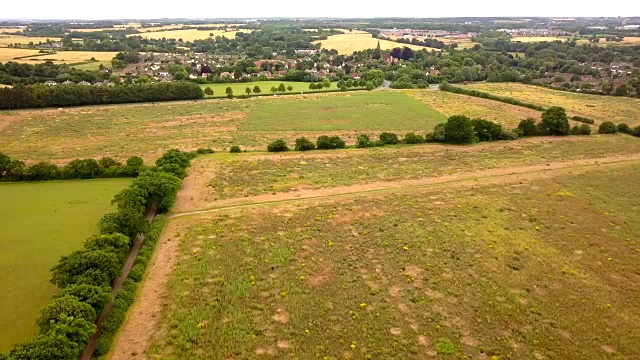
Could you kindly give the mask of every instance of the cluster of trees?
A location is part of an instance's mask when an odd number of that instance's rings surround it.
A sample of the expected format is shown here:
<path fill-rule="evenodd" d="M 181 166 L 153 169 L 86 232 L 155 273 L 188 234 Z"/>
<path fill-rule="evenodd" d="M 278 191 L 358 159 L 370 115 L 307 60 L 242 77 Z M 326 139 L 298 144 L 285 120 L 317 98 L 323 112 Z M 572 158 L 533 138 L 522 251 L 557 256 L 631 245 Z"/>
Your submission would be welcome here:
<path fill-rule="evenodd" d="M 61 290 L 49 304 L 42 309 L 37 320 L 38 334 L 34 339 L 16 344 L 4 358 L 8 360 L 24 360 L 41 359 L 74 360 L 78 358 L 87 341 L 96 331 L 95 320 L 106 304 L 111 300 L 110 289 L 112 283 L 120 273 L 130 247 L 138 234 L 147 232 L 150 226 L 145 216 L 148 209 L 155 208 L 160 213 L 168 211 L 174 202 L 187 168 L 196 153 L 186 153 L 175 149 L 169 151 L 156 161 L 156 165 L 147 169 L 138 176 L 129 187 L 115 196 L 113 202 L 118 211 L 106 215 L 99 221 L 99 234 L 86 240 L 82 249 L 61 257 L 59 262 L 51 270 L 51 282 Z M 136 282 L 141 280 L 151 255 L 151 250 L 162 228 L 154 227 L 150 247 L 141 252 L 142 257 L 137 259 L 124 285 L 125 292 L 118 295 L 115 307 L 101 331 L 104 337 L 98 351 L 100 355 L 106 353 L 114 333 L 119 325 L 118 319 L 124 319 L 124 313 L 135 295 Z"/>
<path fill-rule="evenodd" d="M 0 109 L 38 108 L 106 104 L 183 100 L 200 99 L 204 97 L 203 90 L 196 84 L 188 82 L 169 82 L 171 83 L 137 84 L 110 87 L 106 86 L 68 85 L 62 86 L 33 85 L 10 88 L 0 88 Z"/>
<path fill-rule="evenodd" d="M 634 127 L 636 128 L 631 128 L 628 124 L 624 123 L 615 124 L 610 121 L 606 121 L 601 123 L 598 130 L 598 133 L 603 134 L 623 133 L 635 136 L 640 138 L 640 126 Z"/>
<path fill-rule="evenodd" d="M 59 166 L 49 162 L 40 162 L 30 165 L 25 164 L 23 161 L 12 159 L 7 155 L 0 152 L 0 181 L 36 181 L 78 179 L 131 177 L 138 176 L 145 168 L 142 158 L 135 156 L 131 157 L 123 164 L 109 157 L 104 157 L 98 160 L 92 159 L 77 159 L 70 162 L 63 166 Z"/>
<path fill-rule="evenodd" d="M 41 83 L 48 81 L 55 81 L 62 82 L 67 80 L 75 82 L 86 81 L 91 83 L 101 80 L 108 80 L 110 75 L 106 73 L 98 73 L 91 71 L 79 70 L 65 64 L 55 64 L 51 61 L 35 65 L 10 61 L 6 63 L 0 63 L 0 84 L 12 85 L 14 86 Z"/>

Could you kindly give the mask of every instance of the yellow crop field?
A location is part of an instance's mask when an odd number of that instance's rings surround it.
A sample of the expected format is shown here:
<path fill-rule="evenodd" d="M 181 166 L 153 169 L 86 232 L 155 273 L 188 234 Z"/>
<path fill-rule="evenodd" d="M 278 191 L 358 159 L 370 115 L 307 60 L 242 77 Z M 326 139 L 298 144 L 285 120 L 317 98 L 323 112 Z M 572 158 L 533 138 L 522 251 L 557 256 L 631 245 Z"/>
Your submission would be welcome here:
<path fill-rule="evenodd" d="M 0 27 L 0 34 L 5 33 L 22 33 L 23 31 L 23 29 L 21 28 L 12 28 Z"/>
<path fill-rule="evenodd" d="M 436 38 L 436 39 L 445 43 L 446 44 L 457 43 L 458 45 L 458 49 L 462 49 L 471 48 L 477 44 L 479 44 L 469 39 L 463 39 L 443 38 Z"/>
<path fill-rule="evenodd" d="M 565 108 L 569 116 L 578 115 L 593 118 L 598 123 L 609 120 L 615 123 L 623 122 L 635 126 L 640 125 L 640 99 L 621 97 L 583 94 L 549 89 L 541 87 L 516 83 L 479 83 L 466 86 L 467 87 L 501 96 L 505 96 L 544 106 L 560 106 Z"/>
<path fill-rule="evenodd" d="M 42 63 L 50 60 L 58 64 L 63 63 L 67 63 L 71 64 L 89 61 L 92 57 L 99 61 L 110 62 L 117 53 L 118 52 L 103 52 L 81 51 L 59 51 L 54 54 L 40 54 L 38 50 L 14 48 L 0 48 L 0 62 L 6 62 L 10 61 L 33 64 Z M 34 57 L 22 58 L 30 55 Z"/>
<path fill-rule="evenodd" d="M 214 33 L 214 36 L 223 36 L 230 39 L 234 39 L 237 30 L 230 31 L 218 30 L 208 30 L 188 29 L 186 30 L 175 30 L 152 32 L 141 34 L 133 34 L 127 36 L 141 36 L 148 39 L 160 39 L 164 38 L 171 39 L 181 39 L 184 41 L 205 40 L 210 38 L 210 34 Z"/>
<path fill-rule="evenodd" d="M 606 41 L 606 39 L 602 38 L 595 44 L 600 45 L 623 46 L 631 46 L 640 45 L 640 37 L 624 37 L 623 41 L 619 42 L 613 41 Z M 590 42 L 586 39 L 581 39 L 576 42 L 579 44 L 589 43 Z"/>
<path fill-rule="evenodd" d="M 566 39 L 564 38 L 549 36 L 550 37 L 538 36 L 539 37 L 533 36 L 523 36 L 521 37 L 516 37 L 512 38 L 512 41 L 517 42 L 527 43 L 536 42 L 543 42 L 562 41 L 566 41 Z"/>
<path fill-rule="evenodd" d="M 381 49 L 388 50 L 398 47 L 406 46 L 414 50 L 421 50 L 423 49 L 441 51 L 438 49 L 408 44 L 403 44 L 392 41 L 373 38 L 371 33 L 359 32 L 357 33 L 348 33 L 330 36 L 325 40 L 314 41 L 314 44 L 321 44 L 323 48 L 336 50 L 341 54 L 351 55 L 355 51 L 359 51 L 376 48 L 379 41 Z"/>
<path fill-rule="evenodd" d="M 24 62 L 25 59 L 15 60 L 15 58 L 33 55 L 37 55 L 39 54 L 38 50 L 27 49 L 15 48 L 0 48 L 0 62 L 4 63 L 9 61 Z"/>
<path fill-rule="evenodd" d="M 44 43 L 48 40 L 53 41 L 58 41 L 62 39 L 55 37 L 35 37 L 4 35 L 0 35 L 0 47 L 8 46 L 9 45 L 18 43 L 19 44 L 26 45 L 32 42 L 35 44 Z"/>

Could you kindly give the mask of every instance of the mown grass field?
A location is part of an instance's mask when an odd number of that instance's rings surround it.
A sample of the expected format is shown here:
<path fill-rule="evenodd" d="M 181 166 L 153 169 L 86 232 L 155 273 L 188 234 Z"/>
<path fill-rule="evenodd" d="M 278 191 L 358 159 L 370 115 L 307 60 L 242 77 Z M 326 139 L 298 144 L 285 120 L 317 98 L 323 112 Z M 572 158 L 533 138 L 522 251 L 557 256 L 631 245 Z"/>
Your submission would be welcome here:
<path fill-rule="evenodd" d="M 231 87 L 235 96 L 246 95 L 245 89 L 248 87 L 253 91 L 254 86 L 259 86 L 261 90 L 261 94 L 274 94 L 270 91 L 273 86 L 277 87 L 282 83 L 286 86 L 293 86 L 291 93 L 301 93 L 316 92 L 316 90 L 309 90 L 309 84 L 311 83 L 287 81 L 253 81 L 255 82 L 239 83 L 230 83 L 208 84 L 200 84 L 204 91 L 209 86 L 214 92 L 213 97 L 226 97 L 226 88 Z M 332 90 L 337 89 L 336 82 L 332 82 L 330 87 L 327 89 Z M 288 89 L 284 93 L 290 93 Z M 255 95 L 252 91 L 250 95 Z M 327 90 L 323 88 L 322 90 Z M 279 92 L 275 94 L 280 94 Z"/>
<path fill-rule="evenodd" d="M 109 69 L 113 66 L 112 65 L 110 59 L 109 61 L 102 61 L 90 62 L 77 65 L 74 65 L 74 68 L 82 70 L 99 70 L 101 65 L 105 66 L 103 67 Z"/>
<path fill-rule="evenodd" d="M 200 210 L 215 207 L 220 200 L 273 194 L 274 199 L 278 194 L 302 190 L 309 191 L 349 186 L 364 186 L 370 184 L 465 175 L 473 172 L 504 168 L 543 165 L 568 161 L 579 161 L 584 158 L 601 159 L 633 153 L 640 153 L 640 140 L 626 135 L 593 135 L 589 137 L 558 139 L 533 139 L 487 144 L 479 144 L 469 147 L 444 146 L 431 144 L 364 149 L 356 149 L 333 151 L 318 151 L 304 154 L 291 153 L 267 157 L 261 154 L 250 153 L 237 155 L 222 153 L 210 155 L 199 159 L 194 165 L 193 176 L 189 181 L 193 190 L 190 201 L 176 204 L 178 211 Z"/>
<path fill-rule="evenodd" d="M 637 340 L 640 334 L 637 260 L 640 255 L 640 207 L 628 197 L 640 190 L 638 162 L 575 174 L 565 173 L 521 181 L 463 186 L 453 184 L 404 191 L 369 194 L 336 200 L 312 201 L 224 211 L 172 220 L 171 241 L 180 241 L 180 249 L 168 289 L 168 295 L 147 356 L 169 359 L 245 359 L 261 357 L 312 359 L 422 359 L 429 358 L 516 359 L 539 358 L 570 359 L 640 358 Z"/>
<path fill-rule="evenodd" d="M 530 117 L 539 119 L 542 112 L 522 107 L 508 104 L 492 100 L 473 97 L 441 91 L 421 90 L 405 90 L 406 93 L 416 98 L 447 117 L 453 115 L 462 114 L 474 118 L 482 118 L 490 120 L 500 124 L 509 129 L 515 128 L 522 119 Z"/>
<path fill-rule="evenodd" d="M 606 96 L 583 94 L 554 90 L 541 87 L 516 83 L 477 83 L 466 86 L 474 89 L 502 96 L 510 97 L 544 106 L 563 106 L 569 115 L 579 115 L 593 118 L 598 123 L 604 121 L 613 121 L 614 123 L 625 122 L 630 125 L 640 125 L 640 99 L 623 97 Z"/>
<path fill-rule="evenodd" d="M 169 39 L 181 39 L 184 41 L 205 40 L 210 38 L 209 34 L 214 34 L 214 36 L 223 36 L 229 39 L 234 39 L 236 33 L 241 30 L 224 31 L 226 30 L 209 30 L 189 29 L 184 30 L 173 30 L 159 31 L 145 32 L 141 34 L 133 34 L 127 36 L 141 36 L 148 39 L 160 39 L 164 38 Z"/>
<path fill-rule="evenodd" d="M 325 40 L 314 41 L 315 44 L 321 44 L 322 48 L 329 49 L 335 49 L 341 54 L 350 55 L 355 51 L 360 51 L 368 49 L 375 49 L 379 42 L 381 49 L 388 50 L 398 47 L 408 47 L 414 50 L 419 50 L 423 49 L 439 51 L 439 49 L 424 47 L 415 45 L 398 43 L 393 41 L 373 38 L 370 33 L 361 33 L 348 33 L 330 36 Z"/>
<path fill-rule="evenodd" d="M 214 100 L 150 104 L 138 104 L 26 111 L 0 112 L 0 140 L 6 153 L 13 157 L 26 160 L 66 162 L 74 158 L 111 156 L 118 159 L 125 159 L 132 155 L 140 155 L 148 161 L 153 160 L 172 146 L 188 151 L 207 146 L 219 150 L 227 149 L 235 143 L 245 149 L 265 149 L 268 143 L 280 137 L 292 142 L 301 135 L 315 138 L 320 135 L 340 135 L 353 145 L 359 132 L 369 131 L 373 135 L 383 131 L 430 131 L 437 122 L 445 120 L 443 116 L 408 95 L 398 92 L 359 92 L 299 95 L 231 100 Z"/>
<path fill-rule="evenodd" d="M 544 42 L 561 41 L 563 42 L 567 40 L 564 38 L 552 36 L 516 36 L 511 39 L 511 41 L 518 42 L 526 43 L 535 42 Z"/>
<path fill-rule="evenodd" d="M 112 209 L 111 198 L 130 183 L 130 179 L 111 179 L 107 180 L 94 180 L 30 183 L 0 183 L 0 228 L 2 232 L 0 239 L 0 285 L 3 290 L 0 295 L 0 353 L 6 353 L 13 343 L 26 339 L 35 333 L 35 320 L 41 308 L 48 303 L 57 288 L 49 282 L 50 274 L 49 270 L 58 262 L 60 255 L 66 255 L 82 247 L 82 242 L 97 231 L 96 225 L 101 216 Z"/>

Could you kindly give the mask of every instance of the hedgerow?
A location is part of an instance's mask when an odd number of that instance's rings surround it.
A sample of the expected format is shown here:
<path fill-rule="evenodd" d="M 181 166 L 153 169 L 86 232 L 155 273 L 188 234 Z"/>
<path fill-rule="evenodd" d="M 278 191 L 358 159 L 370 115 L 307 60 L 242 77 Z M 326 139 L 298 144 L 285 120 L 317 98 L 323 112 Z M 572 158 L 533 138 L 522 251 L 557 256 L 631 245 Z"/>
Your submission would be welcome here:
<path fill-rule="evenodd" d="M 514 98 L 500 96 L 476 90 L 459 87 L 450 85 L 451 84 L 443 83 L 439 87 L 441 91 L 445 91 L 460 94 L 482 98 L 498 101 L 514 105 L 525 107 L 536 110 L 541 111 L 547 110 L 542 106 L 536 104 L 524 102 Z"/>
<path fill-rule="evenodd" d="M 78 359 L 89 338 L 96 330 L 94 323 L 98 315 L 111 298 L 110 293 L 111 284 L 120 274 L 130 246 L 138 234 L 146 232 L 146 237 L 123 286 L 114 299 L 114 306 L 102 326 L 96 354 L 101 355 L 107 352 L 115 334 L 124 320 L 127 310 L 133 302 L 138 285 L 143 278 L 156 244 L 164 226 L 164 218 L 160 215 L 149 225 L 145 219 L 146 210 L 155 207 L 159 213 L 171 210 L 182 180 L 175 175 L 175 167 L 185 171 L 194 155 L 173 149 L 166 153 L 156 162 L 156 166 L 147 168 L 135 179 L 129 187 L 115 196 L 113 202 L 117 208 L 116 212 L 105 215 L 100 222 L 100 234 L 86 240 L 83 249 L 61 257 L 59 263 L 52 268 L 51 282 L 61 289 L 48 305 L 43 308 L 37 322 L 39 333 L 34 339 L 15 345 L 4 359 L 14 360 L 23 359 Z M 0 166 L 6 165 L 8 157 L 0 156 Z M 133 164 L 141 165 L 141 160 L 130 159 Z M 107 164 L 113 163 L 106 160 L 98 163 Z M 170 172 L 162 171 L 169 166 Z"/>

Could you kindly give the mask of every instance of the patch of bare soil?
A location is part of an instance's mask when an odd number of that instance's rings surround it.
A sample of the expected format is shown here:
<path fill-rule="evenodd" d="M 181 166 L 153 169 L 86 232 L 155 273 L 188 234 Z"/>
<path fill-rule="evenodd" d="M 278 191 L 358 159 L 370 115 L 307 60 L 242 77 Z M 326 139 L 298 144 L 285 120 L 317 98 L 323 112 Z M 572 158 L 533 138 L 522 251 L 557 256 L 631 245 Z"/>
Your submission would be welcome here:
<path fill-rule="evenodd" d="M 114 342 L 113 350 L 109 359 L 114 360 L 125 360 L 138 357 L 142 358 L 152 341 L 159 319 L 160 312 L 165 302 L 167 286 L 170 276 L 178 256 L 179 248 L 179 241 L 177 235 L 184 222 L 183 221 L 169 221 L 155 251 L 152 261 L 135 302 L 129 312 L 123 328 L 119 336 Z"/>

